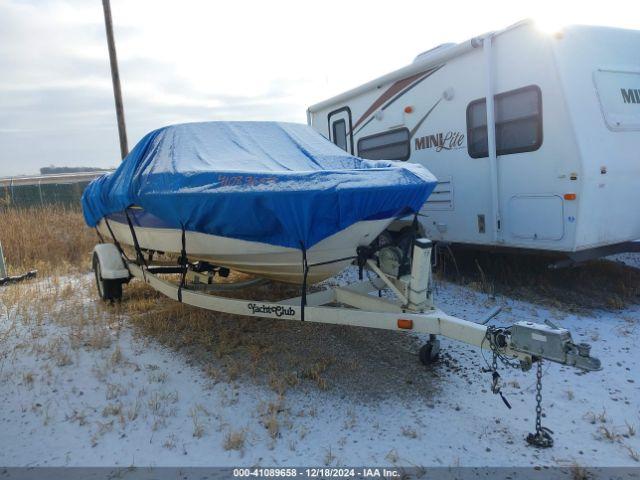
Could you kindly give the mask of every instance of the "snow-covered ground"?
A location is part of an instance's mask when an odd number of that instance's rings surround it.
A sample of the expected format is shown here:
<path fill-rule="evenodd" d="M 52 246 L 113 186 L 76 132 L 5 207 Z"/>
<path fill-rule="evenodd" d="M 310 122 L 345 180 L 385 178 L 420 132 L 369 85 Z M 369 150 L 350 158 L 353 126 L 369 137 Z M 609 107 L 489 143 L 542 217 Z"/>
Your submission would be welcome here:
<path fill-rule="evenodd" d="M 211 354 L 203 364 L 201 352 L 165 347 L 133 326 L 129 316 L 139 313 L 99 304 L 95 298 L 89 274 L 13 286 L 0 290 L 0 465 L 7 466 L 220 466 L 329 465 L 468 466 L 533 465 L 637 466 L 640 453 L 640 379 L 638 354 L 640 306 L 634 305 L 619 311 L 591 311 L 577 315 L 503 297 L 494 298 L 455 284 L 439 282 L 436 301 L 447 313 L 478 321 L 497 305 L 505 306 L 493 323 L 502 325 L 525 319 L 540 322 L 547 318 L 572 331 L 575 340 L 593 343 L 593 354 L 602 359 L 603 371 L 586 374 L 546 363 L 543 384 L 544 425 L 554 430 L 555 448 L 540 450 L 525 446 L 524 437 L 534 429 L 534 373 L 503 369 L 504 391 L 514 409 L 508 410 L 490 390 L 490 374 L 483 371 L 485 363 L 477 349 L 443 339 L 444 360 L 429 369 L 418 364 L 415 352 L 422 341 L 397 333 L 328 326 L 307 326 L 279 321 L 276 336 L 267 338 L 263 362 L 269 362 L 268 349 L 297 349 L 302 357 L 310 346 L 331 352 L 332 367 L 309 372 L 273 370 L 278 374 L 269 380 L 245 372 L 238 362 L 250 363 L 250 352 L 233 360 L 240 373 L 230 374 L 228 361 Z M 137 309 L 153 309 L 155 300 Z M 622 259 L 637 264 L 637 257 Z"/>

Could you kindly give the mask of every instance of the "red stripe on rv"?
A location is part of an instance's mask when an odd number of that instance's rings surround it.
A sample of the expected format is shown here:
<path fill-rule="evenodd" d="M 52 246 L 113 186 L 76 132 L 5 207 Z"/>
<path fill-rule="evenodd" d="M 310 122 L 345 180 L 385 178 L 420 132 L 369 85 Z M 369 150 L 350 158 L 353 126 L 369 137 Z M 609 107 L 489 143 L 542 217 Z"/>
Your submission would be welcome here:
<path fill-rule="evenodd" d="M 408 87 L 415 81 L 421 78 L 426 72 L 421 72 L 414 75 L 397 81 L 388 88 L 365 112 L 356 122 L 352 128 L 353 130 L 388 100 L 390 99 L 399 92 Z"/>

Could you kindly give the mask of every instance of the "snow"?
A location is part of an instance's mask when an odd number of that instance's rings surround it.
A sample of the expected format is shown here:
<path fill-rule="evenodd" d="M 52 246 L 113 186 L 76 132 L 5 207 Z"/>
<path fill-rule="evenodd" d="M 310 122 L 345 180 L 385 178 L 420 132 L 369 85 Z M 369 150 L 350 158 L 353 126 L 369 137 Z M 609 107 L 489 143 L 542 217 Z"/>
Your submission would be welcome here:
<path fill-rule="evenodd" d="M 631 433 L 640 426 L 640 376 L 637 356 L 639 305 L 577 314 L 503 297 L 494 298 L 457 284 L 438 282 L 436 300 L 445 312 L 468 319 L 481 320 L 494 306 L 504 306 L 493 324 L 507 324 L 520 320 L 542 321 L 547 318 L 573 332 L 574 340 L 593 343 L 592 353 L 603 361 L 603 371 L 585 374 L 547 362 L 543 370 L 543 424 L 554 430 L 555 447 L 545 451 L 525 446 L 524 437 L 534 429 L 534 373 L 503 368 L 504 392 L 514 409 L 508 410 L 490 390 L 490 374 L 482 371 L 484 361 L 478 349 L 441 338 L 444 360 L 431 368 L 418 365 L 414 353 L 425 338 L 414 340 L 399 333 L 320 326 L 301 331 L 299 324 L 284 324 L 278 334 L 287 341 L 300 335 L 338 351 L 337 376 L 326 390 L 305 379 L 282 394 L 248 374 L 231 381 L 212 379 L 186 349 L 175 351 L 134 330 L 126 310 L 101 306 L 93 293 L 90 274 L 13 286 L 0 291 L 0 402 L 4 411 L 0 423 L 0 463 L 4 466 L 298 466 L 302 465 L 475 466 L 527 466 L 531 465 L 638 466 L 631 453 L 640 451 L 638 436 Z M 360 358 L 361 372 L 350 378 L 347 363 L 354 361 L 353 351 Z"/>

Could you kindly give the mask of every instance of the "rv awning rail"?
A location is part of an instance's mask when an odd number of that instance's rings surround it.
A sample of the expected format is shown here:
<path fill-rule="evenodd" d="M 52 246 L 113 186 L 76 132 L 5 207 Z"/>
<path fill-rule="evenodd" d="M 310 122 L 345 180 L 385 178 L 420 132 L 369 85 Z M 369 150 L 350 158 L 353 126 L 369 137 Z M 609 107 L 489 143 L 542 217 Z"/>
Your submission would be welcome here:
<path fill-rule="evenodd" d="M 430 54 L 426 54 L 418 58 L 411 64 L 377 78 L 364 84 L 328 99 L 313 105 L 308 108 L 308 114 L 314 113 L 332 106 L 336 104 L 345 102 L 352 97 L 372 89 L 401 78 L 405 78 L 423 71 L 429 68 L 454 58 L 474 49 L 482 46 L 482 39 L 489 35 L 495 36 L 524 24 L 533 22 L 530 20 L 524 20 L 501 30 L 492 32 L 472 38 L 447 48 L 437 49 Z"/>

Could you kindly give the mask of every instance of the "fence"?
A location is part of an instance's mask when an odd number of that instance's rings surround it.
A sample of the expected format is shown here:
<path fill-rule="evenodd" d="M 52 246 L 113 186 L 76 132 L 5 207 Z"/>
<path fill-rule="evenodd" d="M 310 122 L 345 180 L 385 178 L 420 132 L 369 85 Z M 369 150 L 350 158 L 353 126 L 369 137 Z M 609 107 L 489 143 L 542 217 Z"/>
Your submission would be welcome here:
<path fill-rule="evenodd" d="M 68 206 L 79 206 L 82 193 L 90 181 L 106 172 L 91 172 L 87 173 L 58 174 L 24 177 L 0 178 L 0 208 L 25 207 L 56 204 Z"/>

